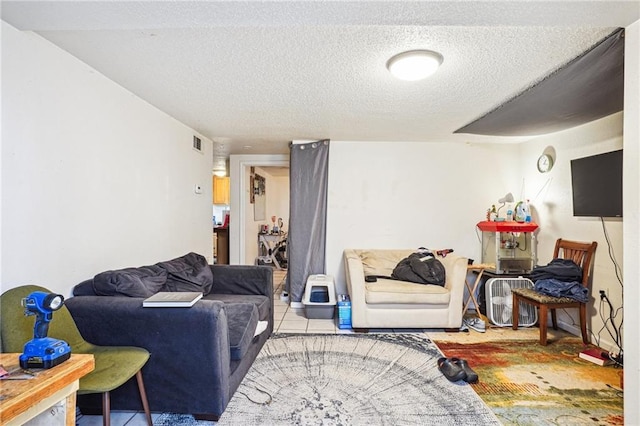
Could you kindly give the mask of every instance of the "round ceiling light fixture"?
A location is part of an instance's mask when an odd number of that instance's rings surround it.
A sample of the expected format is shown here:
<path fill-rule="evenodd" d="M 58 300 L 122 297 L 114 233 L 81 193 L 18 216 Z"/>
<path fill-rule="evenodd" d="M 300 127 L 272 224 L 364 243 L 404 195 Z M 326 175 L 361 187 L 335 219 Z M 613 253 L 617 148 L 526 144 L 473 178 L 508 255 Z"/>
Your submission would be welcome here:
<path fill-rule="evenodd" d="M 428 50 L 413 50 L 400 53 L 394 56 L 388 60 L 386 66 L 393 76 L 399 79 L 409 81 L 415 81 L 426 78 L 436 72 L 438 68 L 443 62 L 443 56 L 439 53 Z"/>

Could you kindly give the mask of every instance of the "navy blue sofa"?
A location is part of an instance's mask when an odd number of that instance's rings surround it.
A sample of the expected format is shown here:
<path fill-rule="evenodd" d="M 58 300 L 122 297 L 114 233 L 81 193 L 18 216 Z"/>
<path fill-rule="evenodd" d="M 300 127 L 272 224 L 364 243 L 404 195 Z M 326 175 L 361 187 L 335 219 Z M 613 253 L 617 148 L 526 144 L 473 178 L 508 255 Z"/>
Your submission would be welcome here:
<path fill-rule="evenodd" d="M 73 296 L 64 301 L 84 338 L 93 344 L 143 347 L 152 354 L 142 371 L 151 412 L 191 413 L 199 419 L 217 420 L 273 330 L 273 293 L 272 270 L 266 266 L 208 265 L 205 258 L 193 252 L 176 259 L 148 266 L 104 272 L 74 287 Z M 143 308 L 143 300 L 159 291 L 203 291 L 204 297 L 189 308 Z M 111 408 L 115 410 L 141 410 L 141 404 L 136 383 L 133 379 L 111 393 Z M 98 415 L 101 411 L 100 395 L 80 395 L 77 402 L 82 413 Z M 269 321 L 266 331 L 254 337 L 258 321 Z"/>

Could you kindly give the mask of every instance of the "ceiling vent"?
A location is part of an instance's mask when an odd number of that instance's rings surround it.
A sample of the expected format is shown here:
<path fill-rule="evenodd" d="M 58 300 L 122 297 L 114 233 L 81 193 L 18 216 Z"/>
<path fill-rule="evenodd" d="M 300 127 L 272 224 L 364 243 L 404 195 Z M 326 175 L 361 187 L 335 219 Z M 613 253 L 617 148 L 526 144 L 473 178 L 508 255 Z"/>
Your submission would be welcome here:
<path fill-rule="evenodd" d="M 201 139 L 194 135 L 193 138 L 193 149 L 199 152 L 202 152 L 202 146 Z"/>

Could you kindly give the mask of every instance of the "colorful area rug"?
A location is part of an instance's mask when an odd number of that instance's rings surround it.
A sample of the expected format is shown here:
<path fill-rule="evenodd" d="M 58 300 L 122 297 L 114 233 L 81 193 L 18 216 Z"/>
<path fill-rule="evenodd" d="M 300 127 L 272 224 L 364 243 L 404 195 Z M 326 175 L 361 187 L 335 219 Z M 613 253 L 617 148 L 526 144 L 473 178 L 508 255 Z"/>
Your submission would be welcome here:
<path fill-rule="evenodd" d="M 508 340 L 479 343 L 460 343 L 436 341 L 437 345 L 447 357 L 465 358 L 480 377 L 480 382 L 471 386 L 505 425 L 620 425 L 624 424 L 623 413 L 623 400 L 620 385 L 619 369 L 612 366 L 602 367 L 579 358 L 578 354 L 583 348 L 581 340 L 576 338 L 563 338 L 541 347 L 536 341 Z"/>

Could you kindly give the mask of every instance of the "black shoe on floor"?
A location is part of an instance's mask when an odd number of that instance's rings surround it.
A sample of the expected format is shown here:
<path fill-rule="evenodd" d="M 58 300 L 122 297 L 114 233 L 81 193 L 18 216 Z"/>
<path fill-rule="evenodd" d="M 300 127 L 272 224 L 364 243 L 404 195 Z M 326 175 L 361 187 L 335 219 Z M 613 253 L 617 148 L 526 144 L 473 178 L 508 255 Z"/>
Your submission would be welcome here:
<path fill-rule="evenodd" d="M 449 381 L 454 382 L 461 380 L 465 380 L 467 375 L 465 371 L 462 368 L 462 367 L 453 362 L 452 359 L 442 357 L 437 360 L 438 368 L 442 373 Z"/>
<path fill-rule="evenodd" d="M 450 361 L 459 367 L 464 371 L 466 376 L 464 380 L 468 383 L 476 383 L 479 378 L 477 373 L 472 369 L 471 369 L 466 360 L 462 359 L 454 358 L 450 358 Z"/>

